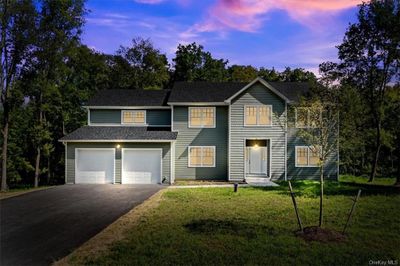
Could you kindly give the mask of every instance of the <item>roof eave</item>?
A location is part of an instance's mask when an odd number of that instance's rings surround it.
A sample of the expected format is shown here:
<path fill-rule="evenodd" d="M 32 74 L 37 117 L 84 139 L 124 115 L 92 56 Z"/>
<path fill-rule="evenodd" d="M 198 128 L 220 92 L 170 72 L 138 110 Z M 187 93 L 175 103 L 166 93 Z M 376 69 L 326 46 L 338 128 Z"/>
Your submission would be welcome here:
<path fill-rule="evenodd" d="M 160 139 L 161 140 L 151 139 L 141 139 L 132 140 L 122 139 L 104 140 L 93 140 L 89 139 L 75 140 L 63 140 L 61 139 L 57 141 L 64 143 L 69 142 L 76 142 L 80 143 L 85 142 L 111 142 L 115 143 L 120 142 L 168 142 L 172 142 L 176 141 L 176 139 L 172 140 Z"/>
<path fill-rule="evenodd" d="M 258 77 L 255 79 L 240 90 L 230 97 L 224 101 L 225 103 L 230 104 L 232 100 L 245 91 L 257 82 L 259 82 L 269 89 L 281 98 L 286 102 L 289 103 L 290 101 L 286 96 L 281 93 L 271 85 L 263 79 L 260 77 Z"/>
<path fill-rule="evenodd" d="M 225 102 L 168 102 L 167 104 L 170 106 L 225 106 L 230 105 Z"/>

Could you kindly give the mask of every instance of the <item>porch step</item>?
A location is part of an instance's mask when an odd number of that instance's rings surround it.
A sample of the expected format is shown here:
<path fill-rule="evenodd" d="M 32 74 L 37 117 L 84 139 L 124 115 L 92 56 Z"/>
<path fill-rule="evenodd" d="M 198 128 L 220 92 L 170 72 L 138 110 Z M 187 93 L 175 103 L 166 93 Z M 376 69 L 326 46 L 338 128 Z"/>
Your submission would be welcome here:
<path fill-rule="evenodd" d="M 270 180 L 269 178 L 255 177 L 246 177 L 246 183 L 247 183 L 252 186 L 278 186 L 277 184 L 271 181 Z"/>

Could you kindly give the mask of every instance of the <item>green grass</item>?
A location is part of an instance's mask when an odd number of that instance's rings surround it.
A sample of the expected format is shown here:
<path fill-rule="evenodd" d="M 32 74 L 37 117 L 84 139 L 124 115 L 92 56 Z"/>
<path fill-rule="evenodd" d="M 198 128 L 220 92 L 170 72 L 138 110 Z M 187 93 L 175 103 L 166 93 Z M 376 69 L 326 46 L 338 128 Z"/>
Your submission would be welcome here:
<path fill-rule="evenodd" d="M 396 188 L 374 187 L 361 187 L 364 190 L 355 211 L 354 218 L 348 232 L 348 238 L 345 242 L 331 243 L 306 242 L 293 234 L 298 228 L 290 196 L 287 192 L 286 182 L 279 188 L 240 188 L 237 194 L 228 188 L 170 189 L 164 193 L 162 202 L 158 207 L 150 211 L 148 215 L 141 217 L 138 225 L 127 230 L 126 239 L 116 243 L 104 254 L 96 259 L 86 258 L 83 263 L 89 265 L 254 265 L 368 265 L 370 260 L 400 260 L 400 206 L 400 196 Z M 360 187 L 335 182 L 327 182 L 326 187 L 325 214 L 325 227 L 341 231 L 352 204 L 352 199 Z M 292 183 L 298 195 L 297 200 L 304 226 L 316 225 L 318 217 L 318 183 L 310 181 L 300 181 Z"/>
<path fill-rule="evenodd" d="M 340 175 L 339 180 L 341 182 L 347 183 L 362 184 L 374 185 L 391 186 L 395 184 L 396 180 L 396 178 L 381 177 L 376 177 L 372 182 L 368 182 L 369 177 L 363 176 L 344 175 Z"/>

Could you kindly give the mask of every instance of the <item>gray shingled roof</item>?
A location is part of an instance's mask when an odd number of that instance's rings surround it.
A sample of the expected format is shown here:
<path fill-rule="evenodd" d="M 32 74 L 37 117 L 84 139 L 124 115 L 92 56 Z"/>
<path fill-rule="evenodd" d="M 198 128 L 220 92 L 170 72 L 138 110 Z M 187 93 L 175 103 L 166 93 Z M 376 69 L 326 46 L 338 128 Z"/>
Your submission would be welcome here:
<path fill-rule="evenodd" d="M 249 83 L 237 82 L 175 82 L 174 86 L 169 97 L 168 102 L 222 102 L 237 92 Z"/>
<path fill-rule="evenodd" d="M 175 140 L 177 136 L 178 132 L 171 132 L 169 127 L 167 128 L 138 127 L 122 126 L 84 126 L 79 128 L 71 133 L 61 138 L 60 141 L 68 141 L 91 140 L 155 140 Z"/>
<path fill-rule="evenodd" d="M 242 82 L 176 82 L 171 92 L 168 102 L 223 102 L 250 83 Z M 310 89 L 310 85 L 306 82 L 267 82 L 273 87 L 285 96 L 292 101 L 297 101 L 299 97 L 308 93 Z"/>
<path fill-rule="evenodd" d="M 102 90 L 98 91 L 96 95 L 89 100 L 86 104 L 88 106 L 162 106 L 166 104 L 168 98 L 169 90 L 147 90 L 125 89 L 111 89 L 109 90 Z"/>

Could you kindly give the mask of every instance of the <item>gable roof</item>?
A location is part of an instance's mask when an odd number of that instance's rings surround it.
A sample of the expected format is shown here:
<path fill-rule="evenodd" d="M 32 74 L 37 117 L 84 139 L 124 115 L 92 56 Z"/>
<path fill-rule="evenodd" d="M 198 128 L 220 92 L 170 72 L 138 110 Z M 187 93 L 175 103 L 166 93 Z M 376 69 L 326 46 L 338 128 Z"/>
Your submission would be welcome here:
<path fill-rule="evenodd" d="M 175 82 L 174 86 L 169 97 L 168 104 L 181 103 L 224 103 L 225 100 L 240 90 L 249 83 L 242 82 L 211 82 L 200 81 L 196 82 Z"/>
<path fill-rule="evenodd" d="M 169 95 L 170 90 L 150 90 L 128 89 L 111 89 L 107 90 L 100 90 L 87 102 L 86 106 L 145 106 L 165 106 Z"/>
<path fill-rule="evenodd" d="M 298 101 L 301 96 L 309 94 L 310 84 L 306 82 L 267 82 L 261 78 L 257 78 L 250 83 L 244 82 L 176 82 L 171 92 L 168 102 L 171 105 L 177 105 L 187 103 L 212 103 L 229 104 L 230 101 L 242 93 L 256 83 L 259 82 L 265 86 L 287 102 L 293 102 Z"/>
<path fill-rule="evenodd" d="M 70 142 L 89 141 L 100 142 L 131 141 L 171 141 L 175 140 L 177 136 L 177 132 L 171 132 L 170 127 L 162 128 L 139 127 L 123 126 L 84 126 L 80 128 L 61 138 L 59 141 L 64 142 Z"/>

